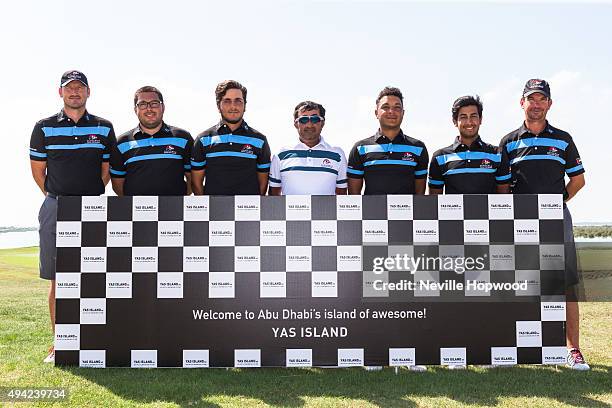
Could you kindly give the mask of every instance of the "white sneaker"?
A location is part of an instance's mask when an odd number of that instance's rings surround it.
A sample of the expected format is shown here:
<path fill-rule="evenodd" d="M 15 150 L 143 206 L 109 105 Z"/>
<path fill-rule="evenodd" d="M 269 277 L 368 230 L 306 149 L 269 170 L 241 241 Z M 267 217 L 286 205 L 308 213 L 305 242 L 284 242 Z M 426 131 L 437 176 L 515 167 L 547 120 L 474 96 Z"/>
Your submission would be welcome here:
<path fill-rule="evenodd" d="M 423 365 L 413 365 L 407 367 L 410 371 L 419 372 L 424 372 L 428 370 L 427 366 Z"/>
<path fill-rule="evenodd" d="M 446 367 L 450 370 L 464 370 L 468 367 L 466 365 L 458 364 L 454 365 L 449 365 Z"/>
<path fill-rule="evenodd" d="M 45 363 L 54 363 L 55 361 L 55 352 L 54 347 L 51 347 L 48 355 L 43 361 Z"/>
<path fill-rule="evenodd" d="M 363 366 L 363 369 L 367 371 L 380 371 L 384 368 L 381 366 Z"/>
<path fill-rule="evenodd" d="M 590 366 L 586 362 L 582 354 L 579 349 L 574 348 L 568 350 L 567 361 L 566 365 L 571 369 L 581 371 L 586 371 L 590 370 Z"/>

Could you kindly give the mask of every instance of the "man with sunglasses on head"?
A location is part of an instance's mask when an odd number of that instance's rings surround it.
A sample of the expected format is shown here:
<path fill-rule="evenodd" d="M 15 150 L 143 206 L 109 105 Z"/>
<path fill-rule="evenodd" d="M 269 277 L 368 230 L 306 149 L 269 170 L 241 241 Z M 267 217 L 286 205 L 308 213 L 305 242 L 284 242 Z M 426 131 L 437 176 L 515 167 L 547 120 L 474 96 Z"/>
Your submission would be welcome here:
<path fill-rule="evenodd" d="M 521 126 L 507 135 L 501 140 L 500 147 L 502 154 L 508 157 L 512 174 L 511 191 L 515 194 L 563 194 L 565 258 L 566 313 L 566 345 L 568 350 L 567 364 L 571 369 L 584 371 L 590 369 L 579 348 L 579 310 L 575 290 L 579 280 L 571 214 L 565 203 L 574 197 L 585 184 L 584 174 L 585 170 L 576 146 L 570 134 L 549 124 L 546 117 L 552 103 L 550 85 L 543 79 L 530 79 L 525 85 L 520 103 L 524 113 L 525 120 Z M 565 184 L 566 174 L 570 180 Z"/>
<path fill-rule="evenodd" d="M 347 189 L 346 170 L 347 165 L 345 155 L 341 148 L 331 146 L 322 138 L 321 134 L 325 121 L 325 109 L 321 104 L 310 101 L 299 102 L 294 111 L 294 124 L 299 134 L 299 143 L 292 147 L 283 148 L 278 154 L 273 156 L 269 180 L 269 195 L 290 195 L 294 194 L 311 195 L 323 195 L 346 194 Z"/>
<path fill-rule="evenodd" d="M 59 95 L 63 100 L 63 109 L 58 113 L 36 123 L 31 135 L 30 146 L 30 161 L 33 178 L 45 197 L 38 216 L 40 224 L 39 232 L 40 238 L 40 278 L 51 281 L 48 297 L 48 304 L 53 334 L 55 331 L 55 283 L 57 196 L 97 196 L 103 194 L 109 179 L 109 159 L 111 147 L 115 142 L 115 136 L 112 124 L 106 120 L 91 114 L 86 110 L 86 104 L 90 91 L 87 78 L 82 72 L 74 70 L 65 72 L 61 77 Z M 55 361 L 54 347 L 43 361 L 49 363 Z"/>
<path fill-rule="evenodd" d="M 163 121 L 165 106 L 162 93 L 156 88 L 151 86 L 143 86 L 136 91 L 134 97 L 134 109 L 139 121 L 139 125 L 118 137 L 117 144 L 111 152 L 111 173 L 113 189 L 118 196 L 153 195 L 191 195 L 191 187 L 190 162 L 193 139 L 187 131 L 167 124 Z"/>
<path fill-rule="evenodd" d="M 429 194 L 442 194 L 443 190 L 447 194 L 482 194 L 509 193 L 510 174 L 507 159 L 498 152 L 498 147 L 486 143 L 480 138 L 479 129 L 482 122 L 483 105 L 479 97 L 466 95 L 458 98 L 454 102 L 451 110 L 453 123 L 457 127 L 459 134 L 452 145 L 438 150 L 433 154 L 429 168 Z"/>
<path fill-rule="evenodd" d="M 376 100 L 375 114 L 380 124 L 379 130 L 372 136 L 356 143 L 350 153 L 347 172 L 349 194 L 361 194 L 365 179 L 365 195 L 380 194 L 425 194 L 425 189 L 429 157 L 424 143 L 403 133 L 401 127 L 404 113 L 402 92 L 397 88 L 391 87 L 385 87 L 379 94 Z"/>
<path fill-rule="evenodd" d="M 217 107 L 221 116 L 219 123 L 199 134 L 195 141 L 191 159 L 193 192 L 197 195 L 265 195 L 268 185 L 268 175 L 270 168 L 270 149 L 265 136 L 247 124 L 243 117 L 247 100 L 247 89 L 237 81 L 231 80 L 226 80 L 217 85 L 215 92 Z"/>

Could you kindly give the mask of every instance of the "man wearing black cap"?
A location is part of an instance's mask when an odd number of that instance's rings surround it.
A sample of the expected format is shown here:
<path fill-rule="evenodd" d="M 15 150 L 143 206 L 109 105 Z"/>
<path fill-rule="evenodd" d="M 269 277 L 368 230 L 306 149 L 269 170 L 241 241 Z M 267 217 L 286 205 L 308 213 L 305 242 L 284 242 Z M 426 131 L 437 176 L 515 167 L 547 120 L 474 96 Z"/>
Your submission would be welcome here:
<path fill-rule="evenodd" d="M 119 136 L 116 144 L 111 151 L 110 171 L 113 189 L 118 196 L 149 195 L 180 195 L 191 194 L 190 159 L 193 140 L 190 134 L 185 130 L 166 124 L 163 120 L 165 106 L 162 93 L 156 88 L 151 86 L 143 86 L 136 91 L 134 97 L 134 110 L 139 120 L 138 126 Z"/>
<path fill-rule="evenodd" d="M 498 151 L 498 147 L 486 143 L 480 138 L 479 129 L 482 119 L 483 105 L 478 96 L 462 96 L 455 100 L 451 110 L 453 122 L 459 132 L 453 144 L 438 150 L 433 154 L 429 169 L 429 194 L 440 194 L 444 191 L 448 194 L 482 194 L 509 193 L 509 182 L 511 177 L 506 156 L 501 155 Z"/>
<path fill-rule="evenodd" d="M 583 166 L 577 149 L 571 136 L 566 132 L 551 126 L 545 118 L 552 103 L 549 83 L 540 79 L 530 79 L 525 86 L 520 103 L 525 115 L 525 121 L 521 127 L 505 136 L 500 143 L 502 154 L 507 156 L 512 171 L 511 192 L 518 194 L 562 194 L 565 203 L 574 197 L 585 184 Z M 589 366 L 584 359 L 579 348 L 579 310 L 577 301 L 566 301 L 566 336 L 568 351 L 567 363 L 570 368 L 578 370 L 589 370 Z M 576 256 L 570 212 L 564 203 L 565 266 L 566 293 L 570 300 L 575 300 L 574 287 L 579 282 Z M 569 182 L 565 184 L 565 174 L 569 177 Z"/>
<path fill-rule="evenodd" d="M 54 332 L 55 318 L 55 279 L 57 196 L 95 196 L 103 194 L 109 179 L 109 160 L 111 147 L 115 142 L 114 130 L 111 122 L 86 112 L 86 102 L 90 94 L 87 77 L 80 71 L 67 71 L 62 75 L 59 90 L 64 106 L 60 112 L 37 122 L 32 132 L 30 143 L 30 156 L 32 176 L 45 197 L 39 213 L 40 257 L 40 278 L 51 281 L 48 299 L 51 323 Z M 51 348 L 45 362 L 54 362 L 54 349 Z"/>

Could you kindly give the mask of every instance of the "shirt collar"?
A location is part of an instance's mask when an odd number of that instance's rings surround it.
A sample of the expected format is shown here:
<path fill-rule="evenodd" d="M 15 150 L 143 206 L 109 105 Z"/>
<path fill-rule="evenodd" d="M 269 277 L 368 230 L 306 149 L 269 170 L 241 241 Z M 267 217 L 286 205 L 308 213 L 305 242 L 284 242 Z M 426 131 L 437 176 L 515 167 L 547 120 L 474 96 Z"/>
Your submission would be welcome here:
<path fill-rule="evenodd" d="M 518 137 L 522 136 L 527 133 L 532 134 L 533 134 L 526 126 L 524 120 L 521 126 L 518 130 Z M 546 133 L 554 133 L 554 131 L 548 121 L 546 121 L 546 126 L 542 132 L 541 134 Z"/>
<path fill-rule="evenodd" d="M 402 144 L 406 144 L 406 139 L 404 134 L 401 128 L 398 134 L 393 140 L 393 141 L 383 134 L 380 129 L 379 129 L 375 135 L 375 139 L 377 143 L 389 143 Z"/>
<path fill-rule="evenodd" d="M 223 121 L 224 120 L 220 120 L 216 127 L 217 132 L 221 131 L 222 132 L 233 133 L 239 130 L 242 130 L 247 132 L 251 130 L 250 129 L 248 125 L 244 119 L 243 119 L 240 125 L 236 130 L 232 131 L 230 129 Z"/>
<path fill-rule="evenodd" d="M 57 121 L 60 122 L 65 121 L 63 120 L 68 120 L 69 118 L 66 114 L 63 107 L 57 115 Z M 90 119 L 90 117 L 87 111 L 87 109 L 84 113 L 84 115 L 79 119 L 79 123 L 82 120 L 89 121 Z"/>
<path fill-rule="evenodd" d="M 310 147 L 301 141 L 295 146 L 296 149 L 313 150 L 325 150 L 329 148 L 329 146 L 322 136 L 321 136 L 318 144 L 312 147 Z"/>
<path fill-rule="evenodd" d="M 471 146 L 468 147 L 467 145 L 463 144 L 459 141 L 459 136 L 456 137 L 454 142 L 451 147 L 453 151 L 465 151 L 469 150 L 473 151 L 477 150 L 481 150 L 484 144 L 481 139 L 479 135 L 478 135 L 476 139 L 472 142 Z"/>
<path fill-rule="evenodd" d="M 166 122 L 162 122 L 162 126 L 159 131 L 152 135 L 143 132 L 139 125 L 136 126 L 132 131 L 132 136 L 135 137 L 139 135 L 143 135 L 146 137 L 154 137 L 169 133 L 170 131 L 168 125 L 164 123 Z"/>

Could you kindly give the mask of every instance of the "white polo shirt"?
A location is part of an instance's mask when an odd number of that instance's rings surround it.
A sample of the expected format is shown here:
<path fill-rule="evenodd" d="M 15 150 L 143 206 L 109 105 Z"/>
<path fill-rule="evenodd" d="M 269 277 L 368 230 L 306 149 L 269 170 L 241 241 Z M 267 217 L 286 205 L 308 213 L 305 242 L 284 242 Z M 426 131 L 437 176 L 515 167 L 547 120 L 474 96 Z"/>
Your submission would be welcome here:
<path fill-rule="evenodd" d="M 286 195 L 335 195 L 335 188 L 347 188 L 347 179 L 346 175 L 347 163 L 345 155 L 341 148 L 329 145 L 321 136 L 320 143 L 311 148 L 301 142 L 295 146 L 282 148 L 272 159 L 269 180 L 270 187 L 281 187 L 281 194 Z"/>

